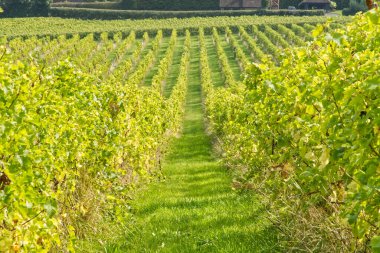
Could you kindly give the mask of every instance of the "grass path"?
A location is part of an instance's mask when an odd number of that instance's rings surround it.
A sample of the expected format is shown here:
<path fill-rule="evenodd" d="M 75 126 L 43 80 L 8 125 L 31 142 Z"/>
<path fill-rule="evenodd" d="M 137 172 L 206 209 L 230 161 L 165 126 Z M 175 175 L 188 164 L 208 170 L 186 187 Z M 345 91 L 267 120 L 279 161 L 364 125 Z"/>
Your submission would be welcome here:
<path fill-rule="evenodd" d="M 163 169 L 165 177 L 164 181 L 153 183 L 140 192 L 132 204 L 133 218 L 130 229 L 126 234 L 115 252 L 261 252 L 275 252 L 275 234 L 261 214 L 260 205 L 252 194 L 235 192 L 231 188 L 231 178 L 227 172 L 212 155 L 212 147 L 210 139 L 205 133 L 202 108 L 199 66 L 199 50 L 197 38 L 193 37 L 192 42 L 189 84 L 183 133 L 181 137 L 175 140 L 171 149 L 164 162 Z"/>

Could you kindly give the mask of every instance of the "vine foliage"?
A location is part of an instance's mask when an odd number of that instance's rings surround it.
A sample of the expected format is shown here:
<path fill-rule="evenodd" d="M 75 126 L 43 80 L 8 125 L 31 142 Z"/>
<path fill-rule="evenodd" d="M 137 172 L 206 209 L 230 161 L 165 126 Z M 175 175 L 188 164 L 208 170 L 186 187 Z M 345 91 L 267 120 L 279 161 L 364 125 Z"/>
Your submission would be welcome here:
<path fill-rule="evenodd" d="M 235 168 L 240 168 L 243 175 L 239 180 L 256 182 L 258 188 L 266 197 L 270 196 L 270 212 L 282 222 L 299 211 L 305 217 L 309 217 L 311 213 L 319 213 L 330 221 L 340 218 L 338 226 L 342 227 L 351 226 L 353 244 L 341 246 L 346 249 L 353 247 L 372 247 L 375 251 L 380 249 L 379 227 L 380 185 L 380 74 L 380 12 L 374 10 L 365 14 L 360 14 L 344 29 L 330 30 L 329 23 L 319 26 L 312 32 L 316 39 L 307 47 L 287 50 L 277 66 L 271 61 L 265 58 L 260 64 L 252 64 L 248 67 L 245 80 L 242 84 L 208 93 L 207 102 L 207 110 L 213 131 L 220 139 L 226 163 Z M 314 241 L 316 248 L 320 244 Z"/>

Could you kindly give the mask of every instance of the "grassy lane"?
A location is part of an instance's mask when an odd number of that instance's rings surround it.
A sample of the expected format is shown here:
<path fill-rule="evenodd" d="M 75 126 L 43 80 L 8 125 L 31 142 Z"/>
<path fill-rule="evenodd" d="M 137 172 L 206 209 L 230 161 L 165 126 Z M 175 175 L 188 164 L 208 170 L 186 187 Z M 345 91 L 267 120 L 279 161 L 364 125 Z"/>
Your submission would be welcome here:
<path fill-rule="evenodd" d="M 249 59 L 253 61 L 255 60 L 252 56 L 251 52 L 248 46 L 244 40 L 237 34 L 233 33 L 232 35 L 237 41 L 240 47 L 243 51 L 245 54 L 246 55 L 247 55 Z"/>
<path fill-rule="evenodd" d="M 159 66 L 160 66 L 160 62 L 165 56 L 167 50 L 169 46 L 169 43 L 170 37 L 163 37 L 161 43 L 160 47 L 156 56 L 155 62 L 153 64 L 152 68 L 149 69 L 147 74 L 143 82 L 143 86 L 151 86 L 152 81 L 153 77 L 157 74 Z"/>
<path fill-rule="evenodd" d="M 210 35 L 205 37 L 205 41 L 207 49 L 207 53 L 209 60 L 209 65 L 210 67 L 212 80 L 215 87 L 223 87 L 225 83 L 225 76 L 224 76 L 218 59 L 218 55 L 217 50 L 214 44 L 212 36 L 211 37 Z"/>
<path fill-rule="evenodd" d="M 167 99 L 170 96 L 171 92 L 177 81 L 180 67 L 181 56 L 182 56 L 185 37 L 181 36 L 177 38 L 176 46 L 175 47 L 173 56 L 173 60 L 168 73 L 167 80 L 165 80 L 164 87 L 164 95 Z"/>
<path fill-rule="evenodd" d="M 225 34 L 219 34 L 221 44 L 228 59 L 229 65 L 234 75 L 235 82 L 236 81 L 241 81 L 242 78 L 241 77 L 242 71 L 239 66 L 238 60 L 235 56 L 233 47 L 227 42 Z"/>
<path fill-rule="evenodd" d="M 269 227 L 261 214 L 260 205 L 251 194 L 241 194 L 234 192 L 231 188 L 231 179 L 226 171 L 213 156 L 211 142 L 204 130 L 201 97 L 199 59 L 199 48 L 197 39 L 195 36 L 192 40 L 191 60 L 189 78 L 189 90 L 187 98 L 183 135 L 174 141 L 171 151 L 164 161 L 163 170 L 166 177 L 164 181 L 153 183 L 141 191 L 132 203 L 133 217 L 130 229 L 118 246 L 113 245 L 108 248 L 106 252 L 249 252 L 275 252 L 275 230 Z"/>

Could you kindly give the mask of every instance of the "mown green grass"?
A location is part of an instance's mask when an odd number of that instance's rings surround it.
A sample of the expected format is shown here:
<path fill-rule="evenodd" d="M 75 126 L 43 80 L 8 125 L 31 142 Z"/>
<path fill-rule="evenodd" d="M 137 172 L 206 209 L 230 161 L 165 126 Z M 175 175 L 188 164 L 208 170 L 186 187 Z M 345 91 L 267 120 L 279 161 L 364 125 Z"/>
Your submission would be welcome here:
<path fill-rule="evenodd" d="M 205 40 L 209 62 L 209 66 L 211 71 L 211 76 L 213 83 L 214 87 L 220 87 L 224 86 L 225 78 L 225 77 L 222 73 L 222 69 L 219 63 L 217 50 L 214 44 L 213 39 L 211 36 L 206 36 Z"/>
<path fill-rule="evenodd" d="M 146 75 L 143 82 L 143 86 L 151 86 L 152 81 L 153 77 L 157 74 L 160 64 L 160 62 L 165 56 L 167 50 L 169 46 L 169 42 L 170 38 L 168 37 L 164 37 L 161 42 L 157 53 L 155 57 L 156 57 L 154 62 L 153 64 Z"/>
<path fill-rule="evenodd" d="M 239 62 L 234 53 L 234 50 L 230 43 L 227 42 L 225 34 L 219 34 L 220 41 L 226 55 L 227 56 L 229 65 L 233 73 L 235 81 L 241 81 L 242 74 L 242 70 L 239 66 Z"/>
<path fill-rule="evenodd" d="M 169 69 L 168 76 L 164 84 L 164 95 L 166 98 L 170 97 L 171 92 L 177 81 L 180 68 L 181 57 L 183 52 L 183 49 L 185 38 L 184 36 L 181 36 L 177 38 L 177 40 L 174 52 L 173 57 L 172 63 Z"/>
<path fill-rule="evenodd" d="M 251 52 L 249 48 L 245 43 L 244 45 L 244 40 L 237 34 L 232 34 L 233 38 L 234 37 L 245 54 L 246 55 L 247 55 L 250 60 L 254 61 L 255 59 L 252 57 Z"/>
<path fill-rule="evenodd" d="M 104 246 L 104 251 L 109 252 L 270 252 L 276 251 L 276 232 L 263 217 L 262 206 L 252 193 L 241 193 L 233 191 L 231 187 L 231 178 L 228 172 L 217 160 L 213 155 L 211 140 L 205 133 L 202 109 L 199 63 L 199 50 L 197 38 L 193 36 L 192 43 L 189 83 L 183 132 L 182 136 L 174 141 L 170 153 L 166 156 L 163 166 L 165 180 L 153 183 L 140 191 L 132 203 L 132 217 L 129 225 L 124 234 L 118 241 Z"/>

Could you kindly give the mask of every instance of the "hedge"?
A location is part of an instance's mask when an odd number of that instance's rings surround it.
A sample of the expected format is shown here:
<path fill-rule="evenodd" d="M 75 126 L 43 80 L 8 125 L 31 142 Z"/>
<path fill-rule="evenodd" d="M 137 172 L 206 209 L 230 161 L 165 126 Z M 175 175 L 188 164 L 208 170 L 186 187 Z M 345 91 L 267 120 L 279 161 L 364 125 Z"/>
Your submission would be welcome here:
<path fill-rule="evenodd" d="M 52 1 L 48 0 L 0 0 L 0 17 L 34 17 L 47 16 L 49 8 L 50 2 Z"/>
<path fill-rule="evenodd" d="M 52 7 L 50 10 L 50 15 L 56 17 L 70 18 L 89 19 L 116 20 L 114 19 L 142 19 L 151 18 L 155 19 L 168 18 L 179 18 L 202 17 L 231 16 L 240 16 L 247 15 L 268 16 L 324 16 L 324 10 L 258 10 L 228 10 L 198 11 L 160 11 L 138 10 L 106 10 L 98 9 L 76 8 Z"/>
<path fill-rule="evenodd" d="M 107 9 L 120 10 L 125 8 L 123 8 L 124 6 L 119 2 L 57 2 L 59 3 L 54 3 L 49 6 L 54 7 L 58 7 L 77 8 L 81 8 L 100 9 Z"/>
<path fill-rule="evenodd" d="M 299 8 L 299 6 L 298 5 L 303 1 L 301 0 L 281 0 L 280 3 L 280 8 L 282 9 L 286 9 L 290 6 L 295 6 L 293 7 Z M 337 9 L 340 10 L 349 6 L 349 0 L 331 0 L 337 3 Z"/>
<path fill-rule="evenodd" d="M 118 2 L 64 2 L 54 3 L 50 6 L 53 7 L 83 8 L 101 9 L 124 10 L 138 9 L 141 10 L 200 10 L 204 9 L 205 10 L 219 9 L 219 1 L 200 1 L 196 0 L 182 1 L 178 1 L 171 0 L 170 3 L 166 3 L 168 0 L 150 0 L 152 1 L 144 0 L 134 2 L 130 1 Z M 298 7 L 302 0 L 280 0 L 280 9 L 286 9 L 290 6 Z M 337 5 L 337 9 L 341 9 L 349 7 L 349 0 L 335 0 Z"/>
<path fill-rule="evenodd" d="M 294 7 L 298 8 L 299 3 L 303 2 L 301 1 L 303 0 L 280 0 L 280 8 L 282 9 L 286 9 L 290 6 L 294 6 Z"/>
<path fill-rule="evenodd" d="M 219 0 L 160 0 L 125 0 L 121 2 L 65 2 L 55 3 L 50 6 L 55 7 L 60 7 L 83 8 L 106 9 L 122 10 L 124 9 L 151 10 L 214 10 L 219 9 Z"/>
<path fill-rule="evenodd" d="M 219 0 L 124 0 L 123 2 L 127 3 L 132 2 L 136 7 L 136 9 L 143 10 L 212 10 L 219 9 Z"/>

